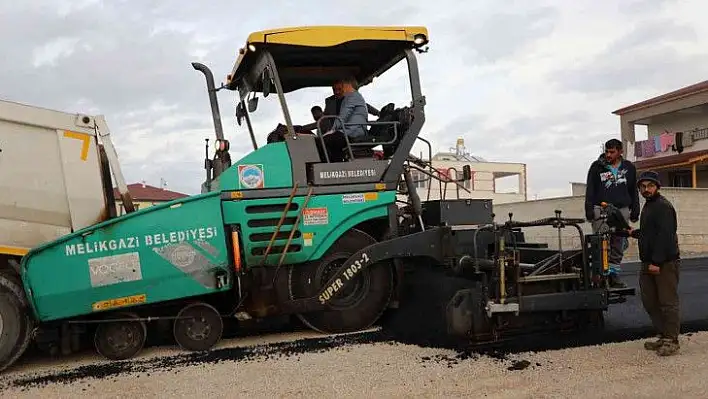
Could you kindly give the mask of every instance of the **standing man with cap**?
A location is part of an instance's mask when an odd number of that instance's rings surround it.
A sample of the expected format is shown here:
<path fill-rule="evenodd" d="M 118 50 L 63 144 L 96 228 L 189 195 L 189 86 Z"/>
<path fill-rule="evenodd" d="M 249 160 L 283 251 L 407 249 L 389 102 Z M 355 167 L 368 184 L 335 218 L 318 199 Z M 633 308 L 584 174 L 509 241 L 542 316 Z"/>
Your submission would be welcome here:
<path fill-rule="evenodd" d="M 633 163 L 623 158 L 622 154 L 623 150 L 622 142 L 616 139 L 609 139 L 604 146 L 605 151 L 593 162 L 588 170 L 585 199 L 585 217 L 591 224 L 593 233 L 597 233 L 603 224 L 600 218 L 601 203 L 605 202 L 611 204 L 619 209 L 625 220 L 635 223 L 639 220 L 639 200 L 636 182 L 636 170 Z M 619 280 L 618 274 L 625 250 L 628 246 L 627 237 L 613 236 L 611 244 L 609 259 L 610 266 L 609 275 L 609 281 L 612 288 L 623 288 L 627 286 Z"/>
<path fill-rule="evenodd" d="M 674 355 L 679 349 L 678 337 L 680 332 L 679 299 L 678 292 L 680 257 L 677 235 L 677 218 L 675 208 L 659 191 L 661 185 L 656 172 L 646 171 L 639 176 L 637 185 L 646 201 L 641 213 L 640 229 L 630 230 L 630 236 L 638 239 L 639 252 L 642 268 L 639 281 L 643 305 L 658 333 L 658 341 L 646 342 L 644 348 L 655 351 L 662 356 Z"/>

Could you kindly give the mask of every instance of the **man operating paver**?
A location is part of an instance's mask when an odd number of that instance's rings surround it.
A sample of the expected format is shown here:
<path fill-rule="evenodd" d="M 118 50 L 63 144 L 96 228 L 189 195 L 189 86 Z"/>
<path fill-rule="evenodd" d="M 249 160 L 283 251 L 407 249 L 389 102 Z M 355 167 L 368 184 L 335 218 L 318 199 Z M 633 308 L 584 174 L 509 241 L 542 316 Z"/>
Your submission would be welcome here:
<path fill-rule="evenodd" d="M 636 170 L 633 163 L 623 158 L 622 154 L 623 150 L 621 141 L 612 138 L 605 143 L 605 152 L 596 160 L 592 163 L 588 171 L 585 200 L 585 217 L 591 224 L 593 232 L 597 233 L 602 226 L 601 213 L 601 203 L 605 202 L 617 207 L 624 218 L 632 223 L 636 223 L 639 217 L 639 199 L 636 184 Z M 610 266 L 609 271 L 609 281 L 612 288 L 623 288 L 627 286 L 620 281 L 618 275 L 623 256 L 628 244 L 627 237 L 613 236 L 611 244 L 609 259 Z"/>
<path fill-rule="evenodd" d="M 639 253 L 642 266 L 639 281 L 643 305 L 658 333 L 658 341 L 644 343 L 647 350 L 656 350 L 659 355 L 666 356 L 675 354 L 679 349 L 678 337 L 680 330 L 679 299 L 678 292 L 680 257 L 677 235 L 677 218 L 675 208 L 659 191 L 661 185 L 656 172 L 649 171 L 641 173 L 637 185 L 646 201 L 642 210 L 639 229 L 630 230 L 630 236 L 638 239 Z"/>

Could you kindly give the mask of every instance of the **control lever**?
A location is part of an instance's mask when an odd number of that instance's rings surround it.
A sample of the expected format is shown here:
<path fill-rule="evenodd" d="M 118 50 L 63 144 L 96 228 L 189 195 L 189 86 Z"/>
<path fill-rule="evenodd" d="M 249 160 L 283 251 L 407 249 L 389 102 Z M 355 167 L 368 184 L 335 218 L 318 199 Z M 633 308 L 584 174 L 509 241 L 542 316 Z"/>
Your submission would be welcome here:
<path fill-rule="evenodd" d="M 562 250 L 563 252 L 562 245 L 562 229 L 564 224 L 563 223 L 561 219 L 561 215 L 562 211 L 557 209 L 556 208 L 555 212 L 557 220 L 558 238 L 558 244 L 559 264 L 559 268 L 562 273 L 563 271 L 563 259 Z"/>

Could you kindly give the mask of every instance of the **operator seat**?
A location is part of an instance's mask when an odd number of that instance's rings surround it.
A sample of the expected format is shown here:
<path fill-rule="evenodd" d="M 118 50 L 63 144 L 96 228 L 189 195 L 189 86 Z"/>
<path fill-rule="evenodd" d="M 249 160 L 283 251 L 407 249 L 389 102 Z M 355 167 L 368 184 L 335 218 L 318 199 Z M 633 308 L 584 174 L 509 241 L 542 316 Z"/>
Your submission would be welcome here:
<path fill-rule="evenodd" d="M 374 153 L 373 148 L 379 145 L 383 146 L 383 159 L 389 159 L 398 147 L 403 137 L 408 131 L 412 120 L 410 112 L 410 108 L 406 107 L 395 109 L 394 103 L 389 103 L 381 109 L 379 117 L 372 125 L 366 136 L 351 141 L 354 142 L 366 142 L 368 145 L 352 147 L 356 159 L 359 158 L 373 156 Z"/>
<path fill-rule="evenodd" d="M 408 133 L 413 121 L 413 115 L 411 112 L 411 108 L 407 107 L 394 109 L 388 117 L 393 122 L 397 122 L 396 129 L 397 134 L 393 143 L 383 145 L 384 155 L 384 159 L 388 159 L 394 154 L 403 138 Z M 389 124 L 382 126 L 386 129 L 383 135 L 384 139 L 380 141 L 389 141 L 393 139 L 394 135 L 394 126 Z"/>
<path fill-rule="evenodd" d="M 377 120 L 370 123 L 373 123 L 364 136 L 350 139 L 350 143 L 368 143 L 364 145 L 352 145 L 352 151 L 355 158 L 373 157 L 374 153 L 373 148 L 379 145 L 380 142 L 390 141 L 393 136 L 393 126 L 389 124 L 376 124 L 380 122 L 392 122 L 395 116 L 393 113 L 394 107 L 394 103 L 389 103 L 379 111 L 379 116 Z"/>

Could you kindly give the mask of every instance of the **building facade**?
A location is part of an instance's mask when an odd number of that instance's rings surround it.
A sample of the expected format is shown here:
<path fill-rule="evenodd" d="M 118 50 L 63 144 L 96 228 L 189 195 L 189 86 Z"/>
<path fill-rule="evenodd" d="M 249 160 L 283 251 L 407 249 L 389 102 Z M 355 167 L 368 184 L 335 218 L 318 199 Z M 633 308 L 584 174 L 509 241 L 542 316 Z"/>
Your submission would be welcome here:
<path fill-rule="evenodd" d="M 181 198 L 187 197 L 187 194 L 176 192 L 148 185 L 143 182 L 141 183 L 129 184 L 128 189 L 131 196 L 136 211 L 142 209 L 155 205 Z M 114 188 L 114 195 L 116 199 L 116 209 L 117 215 L 124 215 L 126 212 L 117 188 Z"/>
<path fill-rule="evenodd" d="M 464 139 L 458 138 L 456 146 L 448 152 L 439 152 L 432 157 L 431 164 L 435 170 L 434 174 L 440 176 L 444 179 L 447 175 L 450 179 L 462 178 L 463 165 L 469 165 L 472 172 L 472 179 L 458 185 L 454 183 L 444 183 L 414 169 L 411 173 L 421 200 L 454 199 L 491 199 L 495 204 L 502 203 L 526 201 L 527 197 L 526 180 L 526 164 L 516 163 L 489 162 L 482 158 L 471 155 L 465 150 Z M 515 188 L 502 190 L 498 186 L 499 179 L 517 176 Z"/>
<path fill-rule="evenodd" d="M 627 157 L 636 163 L 638 171 L 653 169 L 659 173 L 663 184 L 668 187 L 697 188 L 708 188 L 708 81 L 705 81 L 628 106 L 612 112 L 620 117 L 621 135 Z M 635 125 L 646 125 L 648 140 L 636 140 Z"/>

